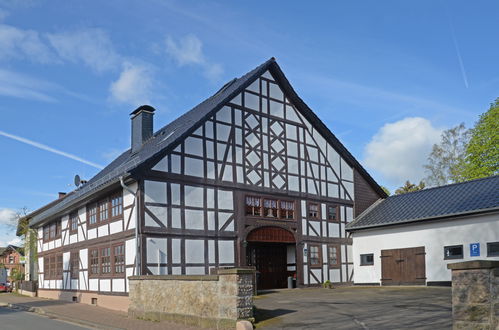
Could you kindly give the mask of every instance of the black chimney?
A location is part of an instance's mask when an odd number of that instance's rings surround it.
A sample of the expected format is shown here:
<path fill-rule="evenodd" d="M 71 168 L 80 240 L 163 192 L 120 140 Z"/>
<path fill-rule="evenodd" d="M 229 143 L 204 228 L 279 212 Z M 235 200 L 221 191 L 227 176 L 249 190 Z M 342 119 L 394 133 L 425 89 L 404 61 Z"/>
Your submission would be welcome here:
<path fill-rule="evenodd" d="M 131 140 L 131 147 L 132 153 L 139 151 L 145 141 L 147 141 L 153 134 L 153 117 L 155 109 L 151 106 L 147 105 L 142 105 L 135 110 L 130 114 L 132 123 Z"/>

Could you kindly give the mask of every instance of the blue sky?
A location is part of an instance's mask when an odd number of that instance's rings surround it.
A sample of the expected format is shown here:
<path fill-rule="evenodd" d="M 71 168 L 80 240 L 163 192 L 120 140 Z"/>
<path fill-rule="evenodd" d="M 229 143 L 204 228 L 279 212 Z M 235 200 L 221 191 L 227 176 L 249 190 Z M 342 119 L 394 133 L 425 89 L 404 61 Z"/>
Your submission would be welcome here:
<path fill-rule="evenodd" d="M 188 1 L 25 1 L 1 0 L 0 6 L 0 246 L 12 241 L 14 237 L 8 224 L 13 212 L 23 207 L 33 210 L 55 199 L 58 191 L 71 191 L 74 174 L 88 179 L 130 145 L 129 113 L 140 104 L 147 103 L 156 107 L 155 128 L 160 128 L 210 95 L 228 80 L 245 73 L 271 57 L 275 57 L 297 92 L 378 181 L 392 190 L 408 179 L 415 181 L 423 178 L 422 165 L 432 144 L 438 141 L 441 131 L 464 122 L 469 128 L 499 94 L 499 27 L 497 23 L 498 1 L 438 1 L 328 1 L 307 3 L 300 1 L 198 2 Z"/>

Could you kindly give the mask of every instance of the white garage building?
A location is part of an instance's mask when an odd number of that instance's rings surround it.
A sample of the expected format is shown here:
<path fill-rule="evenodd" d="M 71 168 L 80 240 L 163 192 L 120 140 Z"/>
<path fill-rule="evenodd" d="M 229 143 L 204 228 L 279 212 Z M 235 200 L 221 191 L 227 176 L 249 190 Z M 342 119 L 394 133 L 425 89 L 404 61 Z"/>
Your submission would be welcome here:
<path fill-rule="evenodd" d="M 483 259 L 499 260 L 499 175 L 486 178 L 393 196 L 380 200 L 365 211 L 354 221 L 349 224 L 346 229 L 353 239 L 354 274 L 353 278 L 354 284 L 409 285 L 415 284 L 428 285 L 450 285 L 451 273 L 445 265 L 453 262 Z"/>

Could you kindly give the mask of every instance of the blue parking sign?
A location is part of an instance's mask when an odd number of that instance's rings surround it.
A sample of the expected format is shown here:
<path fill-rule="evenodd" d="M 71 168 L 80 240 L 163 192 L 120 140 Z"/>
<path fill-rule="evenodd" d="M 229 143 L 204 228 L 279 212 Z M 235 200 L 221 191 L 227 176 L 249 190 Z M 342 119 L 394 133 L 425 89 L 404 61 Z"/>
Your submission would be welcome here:
<path fill-rule="evenodd" d="M 470 246 L 470 256 L 472 257 L 476 256 L 480 256 L 480 243 L 471 243 Z"/>

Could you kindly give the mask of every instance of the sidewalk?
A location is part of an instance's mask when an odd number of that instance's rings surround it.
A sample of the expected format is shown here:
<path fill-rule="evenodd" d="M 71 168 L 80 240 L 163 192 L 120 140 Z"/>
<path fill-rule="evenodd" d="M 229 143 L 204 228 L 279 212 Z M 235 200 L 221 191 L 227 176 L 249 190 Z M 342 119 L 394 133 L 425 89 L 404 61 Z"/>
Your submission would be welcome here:
<path fill-rule="evenodd" d="M 100 307 L 77 303 L 39 298 L 35 298 L 14 294 L 4 293 L 0 293 L 0 307 L 4 307 L 17 308 L 44 315 L 49 317 L 66 321 L 72 322 L 85 327 L 97 329 L 148 329 L 152 330 L 161 329 L 166 329 L 193 330 L 198 328 L 191 327 L 179 324 L 167 322 L 156 322 L 133 319 L 129 319 L 126 313 L 111 310 Z"/>

